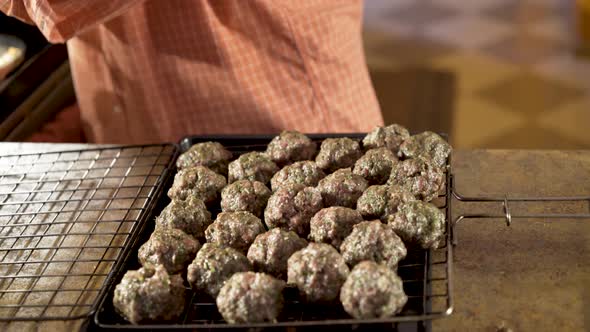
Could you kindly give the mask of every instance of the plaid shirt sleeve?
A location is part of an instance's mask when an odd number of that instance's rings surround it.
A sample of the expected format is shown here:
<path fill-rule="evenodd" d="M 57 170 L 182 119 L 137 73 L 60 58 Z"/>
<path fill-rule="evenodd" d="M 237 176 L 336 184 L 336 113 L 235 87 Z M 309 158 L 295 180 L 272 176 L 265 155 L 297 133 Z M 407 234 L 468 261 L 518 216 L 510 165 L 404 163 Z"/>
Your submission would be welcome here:
<path fill-rule="evenodd" d="M 62 43 L 88 29 L 107 21 L 112 18 L 116 17 L 143 0 L 24 0 L 0 0 L 0 10 L 10 16 L 13 16 L 26 22 L 31 24 L 35 24 L 48 40 L 53 43 Z"/>

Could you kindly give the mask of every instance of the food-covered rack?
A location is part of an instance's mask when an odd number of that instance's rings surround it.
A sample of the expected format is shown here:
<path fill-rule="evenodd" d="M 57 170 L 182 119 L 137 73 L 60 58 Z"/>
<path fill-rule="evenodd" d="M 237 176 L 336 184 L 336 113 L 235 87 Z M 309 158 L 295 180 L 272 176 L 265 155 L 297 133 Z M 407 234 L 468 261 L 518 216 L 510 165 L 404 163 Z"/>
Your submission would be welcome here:
<path fill-rule="evenodd" d="M 136 269 L 140 267 L 134 255 L 130 256 L 128 261 L 117 274 L 106 295 L 102 300 L 93 321 L 98 327 L 108 329 L 155 329 L 168 330 L 175 329 L 280 328 L 284 329 L 289 328 L 302 329 L 333 326 L 335 330 L 354 329 L 397 328 L 415 330 L 428 330 L 430 320 L 448 315 L 452 312 L 453 305 L 452 296 L 452 230 L 451 223 L 447 222 L 444 244 L 439 249 L 426 251 L 410 251 L 407 258 L 400 263 L 397 271 L 404 281 L 404 287 L 409 299 L 403 311 L 394 317 L 383 319 L 359 320 L 353 319 L 339 306 L 322 306 L 299 303 L 295 296 L 295 289 L 289 288 L 285 291 L 285 307 L 278 323 L 267 323 L 228 325 L 223 320 L 216 308 L 214 301 L 189 290 L 191 294 L 187 309 L 180 320 L 173 324 L 131 325 L 117 315 L 112 305 L 112 294 L 114 287 L 128 269 Z M 263 151 L 274 135 L 265 136 L 212 136 L 190 137 L 183 140 L 179 146 L 182 153 L 194 144 L 207 141 L 219 142 L 236 156 L 243 153 L 253 151 Z M 447 220 L 451 219 L 450 188 L 448 184 L 444 193 L 432 202 L 445 212 Z M 328 135 L 307 135 L 317 142 L 330 137 L 349 137 L 359 140 L 363 138 L 363 134 L 332 134 Z M 446 170 L 447 185 L 450 181 L 450 159 Z M 148 227 L 138 245 L 146 240 L 150 232 Z M 131 252 L 137 252 L 137 246 Z M 214 215 L 220 210 L 213 210 Z"/>

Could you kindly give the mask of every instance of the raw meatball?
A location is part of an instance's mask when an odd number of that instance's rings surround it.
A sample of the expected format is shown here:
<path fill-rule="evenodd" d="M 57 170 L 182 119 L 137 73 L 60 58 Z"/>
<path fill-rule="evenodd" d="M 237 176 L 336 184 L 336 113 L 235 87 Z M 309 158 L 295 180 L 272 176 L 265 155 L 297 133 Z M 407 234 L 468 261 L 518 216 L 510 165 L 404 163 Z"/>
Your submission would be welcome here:
<path fill-rule="evenodd" d="M 172 200 L 170 204 L 163 209 L 161 213 L 156 219 L 156 227 L 171 228 L 179 229 L 197 238 L 204 237 L 204 230 L 212 223 L 211 214 L 207 209 L 203 201 L 194 196 L 190 196 L 183 200 Z"/>
<path fill-rule="evenodd" d="M 424 159 L 409 159 L 398 163 L 393 166 L 391 174 L 387 184 L 390 185 L 398 185 L 404 187 L 409 191 L 417 198 L 426 201 L 430 201 L 437 197 L 441 191 L 445 189 L 445 177 L 443 171 L 439 168 L 435 167 Z"/>
<path fill-rule="evenodd" d="M 354 208 L 358 199 L 367 188 L 369 183 L 360 175 L 353 174 L 350 168 L 338 170 L 320 181 L 317 188 L 319 189 L 322 195 L 324 206 L 340 206 Z"/>
<path fill-rule="evenodd" d="M 275 322 L 282 309 L 284 301 L 282 291 L 285 286 L 284 282 L 264 273 L 242 272 L 233 275 L 225 284 L 222 288 L 216 300 L 217 307 L 223 318 L 230 324 L 243 323 Z"/>
<path fill-rule="evenodd" d="M 178 229 L 170 228 L 157 228 L 151 235 L 148 241 L 141 246 L 138 253 L 139 262 L 144 266 L 151 264 L 153 265 L 162 264 L 170 274 L 182 272 L 186 267 L 194 258 L 201 246 L 199 242 L 191 236 Z"/>
<path fill-rule="evenodd" d="M 357 211 L 349 208 L 341 207 L 330 207 L 328 208 L 324 208 L 314 215 L 310 222 L 310 232 L 309 239 L 318 242 L 322 242 L 332 244 L 335 248 L 339 248 L 343 239 L 351 233 L 353 226 L 363 221 L 361 214 Z"/>
<path fill-rule="evenodd" d="M 192 262 L 188 267 L 187 278 L 189 283 L 194 289 L 203 291 L 215 298 L 226 281 L 235 273 L 241 272 L 252 271 L 251 265 L 247 258 L 240 252 L 230 247 L 221 246 L 211 243 L 205 243 Z"/>
<path fill-rule="evenodd" d="M 310 243 L 307 247 L 294 253 L 288 260 L 288 283 L 296 285 L 303 297 L 310 302 L 330 302 L 338 298 L 340 288 L 346 279 L 349 273 L 349 269 L 341 255 L 330 245 L 322 243 Z"/>
<path fill-rule="evenodd" d="M 429 131 L 427 131 L 420 134 L 412 136 L 403 143 L 400 148 L 400 154 L 408 158 L 423 158 L 431 161 L 434 166 L 441 168 L 446 166 L 446 161 L 452 150 L 451 146 L 441 137 L 437 134 Z"/>
<path fill-rule="evenodd" d="M 229 183 L 242 179 L 253 180 L 259 181 L 265 184 L 269 182 L 271 178 L 279 169 L 277 165 L 265 154 L 260 152 L 250 152 L 241 155 L 238 159 L 231 162 L 228 167 L 229 171 Z"/>
<path fill-rule="evenodd" d="M 400 147 L 405 140 L 410 137 L 409 131 L 404 127 L 397 124 L 393 124 L 385 127 L 378 127 L 368 134 L 367 134 L 363 140 L 363 145 L 365 149 L 372 149 L 377 148 L 384 147 L 388 149 L 394 153 L 398 153 Z"/>
<path fill-rule="evenodd" d="M 320 180 L 326 176 L 324 172 L 312 161 L 301 161 L 285 167 L 273 176 L 271 180 L 271 187 L 274 192 L 281 187 L 293 185 L 316 186 Z"/>
<path fill-rule="evenodd" d="M 361 176 L 367 180 L 369 184 L 385 184 L 389 178 L 393 164 L 397 163 L 398 160 L 394 153 L 386 148 L 375 148 L 377 149 L 372 149 L 366 152 L 364 156 L 359 159 L 355 164 L 353 173 Z"/>
<path fill-rule="evenodd" d="M 249 247 L 258 234 L 264 233 L 265 229 L 260 219 L 249 212 L 243 211 L 237 212 L 225 212 L 219 213 L 216 220 L 206 229 L 205 234 L 207 242 L 215 243 L 219 245 L 232 247 L 245 254 Z"/>
<path fill-rule="evenodd" d="M 185 305 L 185 289 L 181 275 L 169 275 L 163 265 L 151 266 L 143 267 L 138 270 L 131 270 L 126 272 L 121 281 L 116 287 L 114 292 L 113 303 L 115 310 L 131 323 L 136 324 L 147 322 L 169 321 L 177 319 L 183 313 Z"/>
<path fill-rule="evenodd" d="M 227 174 L 227 170 L 229 161 L 232 157 L 232 153 L 224 148 L 219 142 L 205 142 L 193 145 L 191 148 L 179 156 L 176 164 L 178 169 L 197 166 L 204 166 L 220 174 Z"/>
<path fill-rule="evenodd" d="M 286 278 L 287 272 L 287 262 L 289 257 L 295 252 L 307 246 L 307 241 L 301 238 L 295 233 L 291 231 L 286 231 L 279 228 L 274 228 L 265 233 L 258 235 L 248 251 L 247 257 L 257 271 L 268 273 L 278 278 Z"/>
<path fill-rule="evenodd" d="M 293 231 L 302 237 L 306 237 L 309 233 L 309 224 L 310 220 L 323 206 L 322 195 L 318 189 L 311 187 L 304 187 L 295 185 L 281 188 L 274 192 L 269 199 L 264 214 L 264 220 L 269 229 L 277 227 Z"/>
<path fill-rule="evenodd" d="M 282 131 L 279 136 L 274 137 L 268 145 L 266 151 L 266 153 L 272 161 L 279 165 L 286 165 L 297 161 L 313 159 L 317 149 L 317 144 L 308 137 L 296 131 Z"/>
<path fill-rule="evenodd" d="M 368 188 L 357 201 L 357 212 L 358 210 L 365 219 L 373 219 L 378 218 L 384 221 L 388 215 L 396 213 L 399 204 L 411 201 L 416 200 L 413 194 L 405 188 L 397 185 L 375 185 Z"/>
<path fill-rule="evenodd" d="M 173 185 L 168 192 L 168 196 L 172 199 L 185 199 L 189 196 L 195 196 L 207 203 L 215 201 L 218 197 L 220 192 L 226 184 L 226 180 L 224 176 L 218 174 L 203 166 L 198 166 L 181 169 L 175 176 Z"/>
<path fill-rule="evenodd" d="M 343 257 L 349 266 L 354 266 L 360 262 L 366 260 L 373 261 L 385 265 L 391 269 L 396 269 L 399 261 L 406 257 L 407 250 L 401 239 L 393 230 L 390 226 L 384 224 L 378 220 L 373 221 L 364 221 L 354 226 L 351 234 L 346 237 L 340 247 L 340 251 Z"/>
<path fill-rule="evenodd" d="M 323 141 L 321 145 L 319 154 L 316 157 L 316 162 L 319 167 L 330 172 L 336 171 L 337 169 L 350 167 L 354 166 L 354 162 L 362 156 L 362 153 L 358 142 L 348 138 L 328 138 Z"/>
<path fill-rule="evenodd" d="M 370 261 L 366 261 L 360 263 L 354 267 L 341 289 L 340 299 L 346 312 L 357 319 L 385 318 L 390 317 L 401 311 L 407 301 L 407 297 L 403 289 L 403 282 L 395 272 L 383 266 Z"/>
<path fill-rule="evenodd" d="M 261 215 L 272 192 L 262 183 L 258 181 L 243 180 L 239 180 L 230 184 L 221 191 L 221 208 L 224 212 L 247 211 L 257 216 Z"/>
<path fill-rule="evenodd" d="M 400 205 L 396 214 L 388 217 L 388 222 L 396 233 L 403 239 L 405 243 L 419 245 L 422 249 L 437 248 L 444 242 L 445 222 L 445 216 L 443 212 L 433 204 L 427 203 L 420 201 L 413 201 Z"/>

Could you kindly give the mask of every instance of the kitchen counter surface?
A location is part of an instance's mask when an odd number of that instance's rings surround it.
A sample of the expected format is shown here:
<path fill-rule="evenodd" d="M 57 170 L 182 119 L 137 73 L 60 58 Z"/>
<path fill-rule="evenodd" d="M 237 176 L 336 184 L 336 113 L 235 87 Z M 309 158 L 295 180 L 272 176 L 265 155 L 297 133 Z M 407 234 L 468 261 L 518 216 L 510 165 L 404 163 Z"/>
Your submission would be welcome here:
<path fill-rule="evenodd" d="M 433 331 L 556 331 L 578 331 L 590 329 L 590 231 L 590 219 L 566 220 L 536 220 L 514 219 L 512 226 L 507 227 L 502 219 L 480 220 L 462 220 L 455 230 L 458 244 L 454 252 L 454 291 L 455 309 L 451 317 L 433 321 Z M 590 196 L 590 151 L 547 151 L 459 150 L 453 154 L 453 170 L 456 188 L 463 195 L 475 196 L 480 195 L 508 196 L 525 195 L 548 196 L 581 195 Z M 533 204 L 525 206 L 518 204 L 511 205 L 512 213 L 590 213 L 590 201 L 580 201 L 572 203 Z M 64 322 L 57 321 L 40 323 L 24 322 L 0 323 L 0 330 L 10 331 L 57 330 L 78 330 L 82 321 Z M 17 152 L 77 149 L 86 145 L 46 145 L 19 143 L 0 143 L 0 154 L 5 155 Z M 481 212 L 503 213 L 500 204 L 463 203 L 453 202 L 454 214 Z"/>

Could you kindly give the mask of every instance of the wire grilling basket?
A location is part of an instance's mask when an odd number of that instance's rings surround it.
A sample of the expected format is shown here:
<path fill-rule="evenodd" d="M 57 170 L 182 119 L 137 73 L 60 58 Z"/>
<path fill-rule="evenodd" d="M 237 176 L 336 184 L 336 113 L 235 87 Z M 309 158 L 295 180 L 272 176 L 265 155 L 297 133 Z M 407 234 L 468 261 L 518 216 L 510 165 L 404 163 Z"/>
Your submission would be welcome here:
<path fill-rule="evenodd" d="M 151 145 L 147 146 L 122 147 L 0 156 L 0 321 L 27 320 L 63 320 L 87 317 L 95 311 L 100 297 L 114 272 L 120 270 L 125 254 L 133 245 L 159 197 L 177 152 L 175 145 Z"/>

